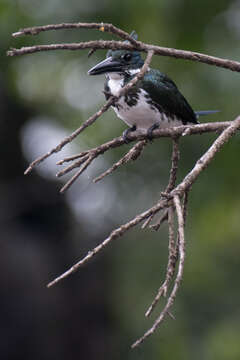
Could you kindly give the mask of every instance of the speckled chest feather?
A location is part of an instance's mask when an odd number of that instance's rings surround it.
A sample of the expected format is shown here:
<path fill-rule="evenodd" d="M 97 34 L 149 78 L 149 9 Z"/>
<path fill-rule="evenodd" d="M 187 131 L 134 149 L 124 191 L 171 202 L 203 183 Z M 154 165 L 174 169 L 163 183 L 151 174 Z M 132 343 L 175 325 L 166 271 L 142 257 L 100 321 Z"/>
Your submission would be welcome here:
<path fill-rule="evenodd" d="M 144 89 L 135 87 L 129 91 L 126 95 L 121 97 L 118 101 L 113 107 L 114 110 L 119 118 L 123 120 L 127 125 L 132 127 L 134 124 L 139 129 L 147 129 L 154 124 L 159 124 L 159 126 L 163 128 L 177 126 L 182 124 L 182 121 L 177 119 L 177 117 L 169 113 L 163 111 L 163 109 L 150 98 L 150 96 Z M 118 96 L 119 92 L 124 85 L 124 78 L 120 75 L 115 73 L 113 74 L 108 74 L 106 82 L 105 87 L 106 92 L 115 96 Z"/>

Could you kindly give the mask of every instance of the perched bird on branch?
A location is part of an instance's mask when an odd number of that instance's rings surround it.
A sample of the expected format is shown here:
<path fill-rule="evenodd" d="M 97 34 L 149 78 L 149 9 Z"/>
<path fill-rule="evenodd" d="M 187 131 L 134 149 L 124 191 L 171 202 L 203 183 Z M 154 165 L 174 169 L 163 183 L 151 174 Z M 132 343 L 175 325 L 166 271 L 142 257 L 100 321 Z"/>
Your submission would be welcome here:
<path fill-rule="evenodd" d="M 147 130 L 147 135 L 151 140 L 153 130 L 157 128 L 165 128 L 189 124 L 198 124 L 197 118 L 202 115 L 206 115 L 217 112 L 217 110 L 207 111 L 198 111 L 194 112 L 188 102 L 180 92 L 175 84 L 169 77 L 158 70 L 149 68 L 141 79 L 124 95 L 120 97 L 113 107 L 118 117 L 124 121 L 129 127 L 123 134 L 124 139 L 127 143 L 127 137 L 130 132 L 139 129 Z M 109 50 L 106 59 L 96 65 L 88 71 L 88 75 L 95 75 L 106 74 L 104 93 L 107 100 L 111 95 L 118 96 L 121 89 L 125 85 L 139 73 L 144 63 L 139 51 L 118 50 Z M 130 36 L 137 40 L 137 34 L 133 31 Z"/>

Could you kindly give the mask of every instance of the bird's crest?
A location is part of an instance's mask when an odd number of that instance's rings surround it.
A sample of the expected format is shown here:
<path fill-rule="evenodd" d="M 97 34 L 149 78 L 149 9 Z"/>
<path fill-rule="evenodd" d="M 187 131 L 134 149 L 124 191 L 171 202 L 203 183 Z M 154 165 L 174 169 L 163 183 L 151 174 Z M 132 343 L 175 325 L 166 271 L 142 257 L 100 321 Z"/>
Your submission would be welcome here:
<path fill-rule="evenodd" d="M 135 40 L 139 39 L 138 38 L 138 35 L 134 29 L 130 34 L 129 36 Z M 109 50 L 106 55 L 106 57 L 112 56 L 112 53 L 115 51 L 113 50 Z M 122 42 L 128 44 L 130 43 L 129 40 L 125 40 Z"/>
<path fill-rule="evenodd" d="M 138 35 L 134 29 L 130 34 L 130 37 L 134 39 L 134 40 L 138 40 Z M 129 41 L 127 40 L 123 42 L 127 43 L 125 42 L 129 43 Z"/>

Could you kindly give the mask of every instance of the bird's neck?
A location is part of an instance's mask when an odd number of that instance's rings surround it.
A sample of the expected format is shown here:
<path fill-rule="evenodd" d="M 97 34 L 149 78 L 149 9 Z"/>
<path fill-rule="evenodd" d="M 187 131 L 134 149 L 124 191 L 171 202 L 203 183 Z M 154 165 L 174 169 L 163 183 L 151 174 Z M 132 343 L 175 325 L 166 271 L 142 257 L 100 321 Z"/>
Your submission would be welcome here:
<path fill-rule="evenodd" d="M 110 72 L 112 73 L 107 73 L 106 76 L 108 81 L 108 85 L 112 94 L 115 96 L 118 96 L 119 92 L 123 86 L 127 84 L 134 76 L 140 72 L 140 68 L 138 69 L 130 69 L 124 72 L 120 73 Z"/>
<path fill-rule="evenodd" d="M 138 69 L 131 69 L 124 71 L 126 72 L 118 73 L 114 72 L 108 73 L 106 75 L 107 78 L 111 80 L 122 80 L 122 79 L 126 80 L 133 77 L 134 76 L 140 72 L 140 68 L 136 68 Z"/>

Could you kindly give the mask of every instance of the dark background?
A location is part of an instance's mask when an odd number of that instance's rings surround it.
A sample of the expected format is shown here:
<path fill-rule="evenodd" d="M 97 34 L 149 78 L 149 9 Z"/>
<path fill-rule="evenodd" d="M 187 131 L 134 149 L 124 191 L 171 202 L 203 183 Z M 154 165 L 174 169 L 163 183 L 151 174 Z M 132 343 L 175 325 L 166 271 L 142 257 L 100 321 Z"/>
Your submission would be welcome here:
<path fill-rule="evenodd" d="M 227 144 L 208 169 L 202 174 L 191 192 L 186 232 L 187 256 L 183 283 L 173 309 L 176 320 L 167 319 L 158 331 L 137 350 L 130 351 L 130 344 L 149 327 L 161 308 L 156 309 L 152 319 L 146 320 L 144 314 L 164 276 L 167 259 L 167 230 L 165 225 L 158 233 L 137 228 L 113 244 L 94 260 L 71 277 L 51 289 L 46 288 L 47 283 L 81 258 L 90 249 L 101 242 L 112 229 L 154 204 L 166 184 L 170 165 L 171 147 L 169 139 L 161 139 L 148 146 L 140 160 L 121 168 L 98 184 L 93 184 L 92 179 L 126 152 L 126 146 L 106 154 L 93 164 L 64 196 L 58 193 L 62 183 L 56 180 L 56 161 L 63 157 L 99 144 L 119 135 L 126 127 L 111 110 L 100 119 L 61 153 L 51 158 L 26 177 L 23 173 L 29 162 L 49 149 L 77 127 L 104 102 L 102 91 L 104 77 L 88 77 L 87 70 L 105 56 L 105 51 L 98 51 L 88 60 L 87 51 L 39 53 L 15 58 L 6 58 L 6 49 L 34 44 L 81 41 L 100 38 L 111 39 L 111 35 L 91 30 L 70 30 L 44 33 L 36 37 L 11 38 L 11 33 L 24 27 L 63 22 L 111 22 L 129 32 L 135 29 L 142 41 L 159 45 L 197 51 L 235 60 L 240 59 L 240 1 L 206 1 L 175 0 L 129 1 L 91 0 L 87 1 L 61 0 L 0 0 L 0 158 L 1 162 L 0 195 L 0 353 L 1 359 L 20 360 L 37 359 L 179 359 L 234 360 L 240 358 L 239 332 L 240 298 L 239 270 L 240 262 L 240 199 L 238 158 L 240 142 L 238 135 Z M 226 70 L 198 63 L 155 56 L 152 66 L 160 69 L 173 79 L 195 110 L 221 109 L 220 113 L 201 120 L 206 121 L 224 121 L 234 119 L 239 113 L 239 75 Z M 209 146 L 217 135 L 188 136 L 181 141 L 181 160 L 178 181 L 191 169 L 194 163 Z"/>

